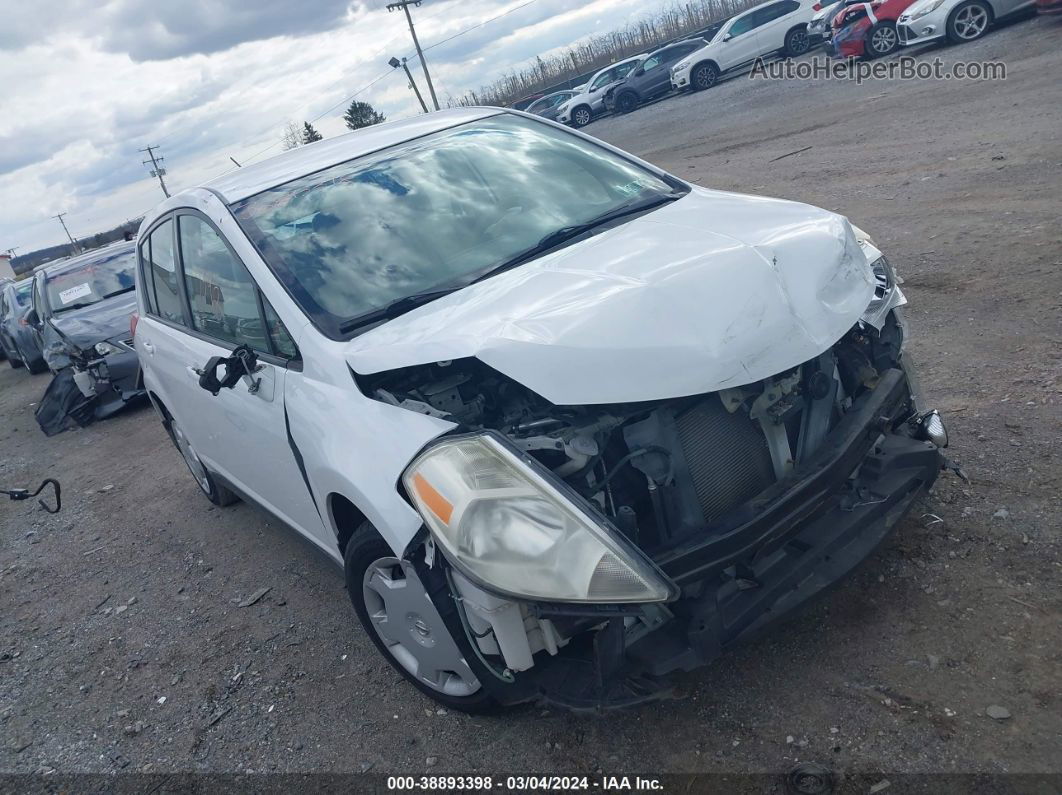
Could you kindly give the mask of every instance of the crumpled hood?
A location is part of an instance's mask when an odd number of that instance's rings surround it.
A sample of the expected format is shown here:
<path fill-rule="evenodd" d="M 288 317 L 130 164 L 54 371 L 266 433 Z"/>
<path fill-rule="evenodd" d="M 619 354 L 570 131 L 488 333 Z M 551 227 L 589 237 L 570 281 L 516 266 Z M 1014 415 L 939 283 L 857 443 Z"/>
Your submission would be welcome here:
<path fill-rule="evenodd" d="M 873 274 L 846 218 L 803 204 L 694 188 L 686 197 L 598 235 L 444 297 L 370 330 L 347 343 L 347 360 L 355 372 L 365 374 L 439 361 L 475 357 L 554 403 L 570 405 L 638 401 L 679 397 L 752 383 L 800 364 L 827 350 L 857 322 L 873 296 Z"/>
<path fill-rule="evenodd" d="M 126 339 L 130 336 L 130 316 L 137 308 L 136 293 L 131 291 L 82 308 L 54 314 L 50 320 L 51 324 L 68 340 L 82 350 L 90 348 L 97 343 L 115 338 Z"/>

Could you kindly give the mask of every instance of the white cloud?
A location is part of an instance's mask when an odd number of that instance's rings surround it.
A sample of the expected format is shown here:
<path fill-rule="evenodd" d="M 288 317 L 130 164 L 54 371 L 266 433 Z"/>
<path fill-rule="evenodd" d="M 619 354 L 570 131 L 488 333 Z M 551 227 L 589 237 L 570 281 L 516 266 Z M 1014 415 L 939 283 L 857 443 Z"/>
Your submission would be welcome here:
<path fill-rule="evenodd" d="M 63 241 L 62 230 L 50 216 L 63 210 L 74 235 L 88 235 L 140 214 L 162 199 L 160 189 L 147 173 L 139 148 L 161 143 L 171 190 L 195 185 L 234 166 L 228 157 L 260 159 L 279 152 L 280 129 L 287 119 L 304 120 L 329 112 L 315 124 L 326 137 L 345 131 L 341 119 L 347 97 L 376 78 L 385 76 L 360 97 L 394 119 L 420 110 L 402 75 L 386 66 L 390 55 L 409 56 L 415 78 L 425 89 L 403 14 L 385 11 L 386 0 L 263 0 L 252 5 L 235 0 L 195 0 L 165 4 L 152 0 L 54 0 L 50 3 L 23 3 L 7 12 L 0 36 L 0 202 L 0 250 L 16 244 L 22 252 Z M 522 4 L 527 0 L 426 0 L 414 13 L 440 98 L 480 87 L 521 63 L 590 34 L 621 25 L 655 5 L 647 0 L 539 0 L 439 46 L 432 45 Z"/>

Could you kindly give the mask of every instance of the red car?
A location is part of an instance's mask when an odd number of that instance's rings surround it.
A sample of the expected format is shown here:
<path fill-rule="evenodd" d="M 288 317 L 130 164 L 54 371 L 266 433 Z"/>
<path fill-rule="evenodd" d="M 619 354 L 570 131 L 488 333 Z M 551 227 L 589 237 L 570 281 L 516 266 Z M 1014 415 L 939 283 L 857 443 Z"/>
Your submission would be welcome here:
<path fill-rule="evenodd" d="M 832 21 L 830 34 L 824 45 L 824 49 L 833 58 L 865 57 L 874 58 L 887 56 L 901 46 L 895 23 L 900 16 L 915 0 L 876 0 L 847 6 L 839 11 Z"/>
<path fill-rule="evenodd" d="M 1062 0 L 1037 0 L 1037 9 L 1039 14 L 1062 14 Z"/>

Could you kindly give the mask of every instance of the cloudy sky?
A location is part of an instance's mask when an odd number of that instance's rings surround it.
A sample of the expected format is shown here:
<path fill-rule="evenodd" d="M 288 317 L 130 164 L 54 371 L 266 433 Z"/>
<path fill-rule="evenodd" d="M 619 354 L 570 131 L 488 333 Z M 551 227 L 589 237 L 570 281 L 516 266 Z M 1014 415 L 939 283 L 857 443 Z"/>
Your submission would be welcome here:
<path fill-rule="evenodd" d="M 0 251 L 18 245 L 18 254 L 66 240 L 54 214 L 65 211 L 72 234 L 83 237 L 144 213 L 163 197 L 137 150 L 147 145 L 161 145 L 171 191 L 192 185 L 232 168 L 231 156 L 244 164 L 277 154 L 284 121 L 312 119 L 326 137 L 346 131 L 340 117 L 354 92 L 381 78 L 359 95 L 392 119 L 412 115 L 420 109 L 401 74 L 386 66 L 391 55 L 415 57 L 403 14 L 388 12 L 382 0 L 4 0 L 0 39 Z M 426 0 L 413 13 L 440 98 L 462 95 L 538 55 L 621 25 L 661 7 L 662 0 Z"/>

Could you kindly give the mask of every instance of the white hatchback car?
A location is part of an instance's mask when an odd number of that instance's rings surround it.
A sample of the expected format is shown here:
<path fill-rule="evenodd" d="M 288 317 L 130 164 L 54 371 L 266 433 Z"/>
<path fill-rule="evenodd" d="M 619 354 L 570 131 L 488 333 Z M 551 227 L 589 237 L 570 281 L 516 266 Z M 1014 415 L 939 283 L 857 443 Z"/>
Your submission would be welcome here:
<path fill-rule="evenodd" d="M 773 0 L 752 8 L 732 18 L 712 37 L 708 44 L 672 67 L 671 78 L 674 90 L 703 90 L 713 87 L 721 75 L 752 64 L 756 59 L 777 53 L 789 56 L 798 56 L 808 51 L 811 44 L 808 25 L 818 10 L 818 0 Z"/>
<path fill-rule="evenodd" d="M 383 124 L 288 152 L 173 196 L 146 216 L 139 235 L 135 340 L 151 400 L 200 489 L 215 505 L 249 497 L 283 520 L 344 567 L 347 589 L 363 628 L 391 664 L 421 691 L 449 706 L 471 712 L 538 698 L 582 708 L 636 703 L 664 692 L 668 674 L 702 665 L 839 580 L 874 550 L 941 468 L 945 434 L 939 416 L 918 406 L 904 350 L 903 298 L 886 257 L 842 216 L 802 204 L 701 189 L 591 137 L 523 113 L 469 107 Z"/>
<path fill-rule="evenodd" d="M 897 29 L 900 45 L 912 46 L 945 39 L 956 44 L 975 40 L 983 36 L 995 21 L 1023 13 L 1035 12 L 1036 0 L 917 0 L 898 18 Z"/>

